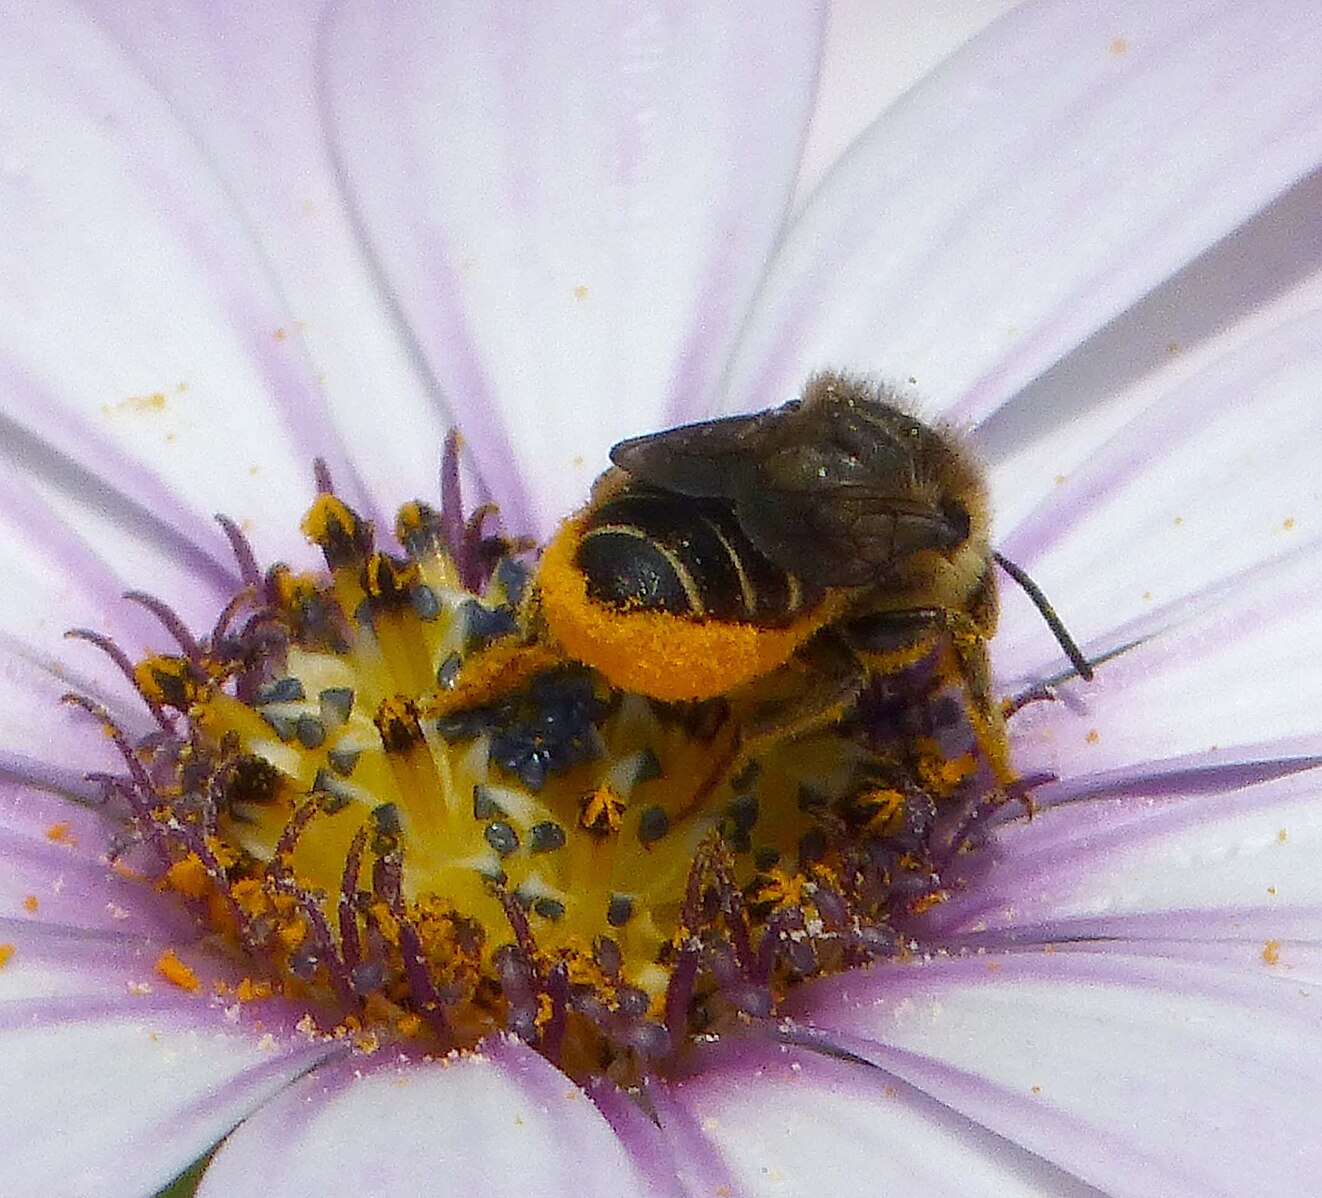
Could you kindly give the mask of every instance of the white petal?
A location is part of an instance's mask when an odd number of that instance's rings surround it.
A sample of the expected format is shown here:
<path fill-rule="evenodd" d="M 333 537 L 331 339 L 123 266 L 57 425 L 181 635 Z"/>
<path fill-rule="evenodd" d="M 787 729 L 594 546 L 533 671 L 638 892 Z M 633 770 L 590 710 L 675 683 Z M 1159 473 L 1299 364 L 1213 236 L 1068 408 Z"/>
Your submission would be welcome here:
<path fill-rule="evenodd" d="M 1061 804 L 997 829 L 990 842 L 965 862 L 961 878 L 952 879 L 950 899 L 919 918 L 914 931 L 926 942 L 948 943 L 953 938 L 1047 941 L 1088 937 L 1174 938 L 1241 942 L 1259 954 L 1267 942 L 1296 937 L 1322 938 L 1322 872 L 1315 867 L 1322 850 L 1322 777 L 1315 770 L 1224 793 L 1199 792 L 1199 775 L 1192 770 L 1182 778 L 1136 777 L 1108 792 L 1097 779 L 1094 784 L 1104 797 Z"/>
<path fill-rule="evenodd" d="M 1116 1 L 1103 5 L 1024 4 L 975 39 L 887 113 L 825 182 L 776 261 L 729 378 L 728 397 L 738 407 L 760 407 L 796 389 L 813 368 L 845 366 L 915 380 L 920 391 L 965 421 L 988 412 L 1193 257 L 1221 238 L 1315 166 L 1322 156 L 1322 95 L 1315 84 L 1322 29 L 1305 8 L 1283 1 L 1250 8 L 1233 2 L 1163 5 Z"/>
<path fill-rule="evenodd" d="M 1254 566 L 1285 554 L 1322 533 L 1322 496 L 1315 484 L 1317 452 L 1322 445 L 1322 308 L 1314 308 L 1264 331 L 1178 385 L 1091 455 L 1033 514 L 1002 541 L 1002 551 L 1028 569 L 1068 615 L 1073 634 L 1103 652 L 1127 621 L 1153 621 L 1153 612 L 1237 577 L 1246 578 Z M 998 653 L 1008 660 L 1033 661 L 1052 648 L 1035 611 L 1012 592 L 998 636 Z"/>
<path fill-rule="evenodd" d="M 463 422 L 464 433 L 515 526 L 545 529 L 582 496 L 613 440 L 697 413 L 705 404 L 786 211 L 812 98 L 822 16 L 817 3 L 779 5 L 774 22 L 743 0 L 694 7 L 671 3 L 643 10 L 596 5 L 348 5 L 328 29 L 327 93 L 335 146 L 394 299 L 416 332 L 418 348 Z M 512 465 L 529 488 L 521 495 L 508 489 Z"/>
<path fill-rule="evenodd" d="M 1120 944 L 1097 951 L 990 952 L 969 958 L 920 960 L 840 977 L 803 990 L 792 1006 L 844 1048 L 886 1068 L 947 1106 L 1114 1196 L 1307 1193 L 1322 1166 L 1322 1146 L 1315 1135 L 1317 1106 L 1322 1097 L 1322 1033 L 1315 991 L 1263 962 L 1244 964 L 1211 954 L 1208 959 L 1178 959 L 1127 952 Z"/>
<path fill-rule="evenodd" d="M 800 208 L 824 175 L 879 114 L 966 41 L 1016 5 L 1017 0 L 948 0 L 939 5 L 879 5 L 868 0 L 834 0 L 830 7 L 817 99 L 797 183 L 796 206 Z"/>
<path fill-rule="evenodd" d="M 1322 749 L 1315 714 L 1322 699 L 1322 672 L 1313 667 L 1307 652 L 1322 626 L 1322 598 L 1316 581 L 1322 576 L 1322 543 L 1320 539 L 1179 604 L 1158 609 L 1145 621 L 1117 628 L 1102 643 L 1122 645 L 1145 637 L 1133 648 L 1099 665 L 1092 683 L 1072 682 L 1060 688 L 1059 702 L 1032 704 L 1014 717 L 1011 730 L 1016 764 L 1025 773 L 1047 772 L 1065 779 L 1208 753 L 1210 764 L 1281 757 L 1315 757 Z"/>
<path fill-rule="evenodd" d="M 648 1193 L 646 1179 L 635 1172 L 618 1140 L 586 1095 L 542 1058 L 522 1046 L 494 1044 L 488 1052 L 439 1060 L 409 1060 L 387 1050 L 317 1070 L 250 1118 L 229 1137 L 208 1168 L 199 1192 L 204 1198 L 342 1193 L 413 1195 L 444 1193 L 521 1196 L 616 1196 Z"/>
<path fill-rule="evenodd" d="M 142 502 L 181 537 L 203 545 L 220 560 L 228 556 L 223 539 L 209 520 L 218 509 L 253 524 L 263 546 L 298 543 L 288 525 L 300 510 L 292 497 L 310 492 L 309 458 L 323 453 L 334 467 L 344 459 L 323 414 L 315 367 L 297 331 L 281 280 L 236 201 L 225 162 L 190 118 L 199 115 L 154 86 L 158 59 L 174 54 L 202 112 L 216 96 L 227 46 L 215 27 L 205 39 L 162 44 L 160 20 L 121 4 L 106 7 L 137 35 L 119 45 L 114 34 L 73 8 L 59 3 L 38 9 L 10 8 L 0 20 L 0 67 L 9 84 L 0 124 L 0 210 L 7 233 L 0 253 L 0 358 L 6 379 L 5 416 L 42 437 L 44 445 L 101 474 L 123 499 Z M 24 454 L 22 468 L 52 477 L 66 468 L 45 452 Z M 208 11 L 199 6 L 191 20 L 200 28 Z M 351 494 L 353 480 L 345 468 L 339 480 Z"/>
<path fill-rule="evenodd" d="M 715 1145 L 731 1175 L 730 1192 L 753 1195 L 862 1197 L 892 1193 L 1027 1196 L 1083 1194 L 1086 1189 L 1061 1171 L 942 1106 L 892 1074 L 856 1061 L 835 1060 L 798 1047 L 729 1042 L 697 1052 L 688 1078 L 673 1089 L 673 1108 L 660 1111 L 663 1129 L 687 1143 L 691 1130 Z M 701 1193 L 721 1193 L 715 1185 Z"/>
<path fill-rule="evenodd" d="M 6 1085 L 0 1095 L 7 1192 L 82 1195 L 154 1192 L 204 1153 L 235 1124 L 340 1046 L 312 1043 L 293 1030 L 287 1011 L 235 1008 L 233 1021 L 203 994 L 184 994 L 155 974 L 152 966 L 161 947 L 125 936 L 99 937 L 36 929 L 15 937 L 15 952 L 0 972 L 0 1056 L 5 1062 Z"/>
<path fill-rule="evenodd" d="M 1322 309 L 1322 261 L 1314 234 L 1322 218 L 1322 174 L 1316 172 L 1159 287 L 1011 399 L 972 431 L 972 440 L 989 471 L 997 529 L 1004 536 L 1040 508 L 1050 512 L 1059 492 L 1077 473 L 1090 471 L 1096 451 L 1139 415 L 1181 393 L 1195 376 L 1207 375 L 1217 362 L 1232 363 L 1251 345 Z M 1240 399 L 1250 401 L 1255 393 L 1251 388 Z"/>

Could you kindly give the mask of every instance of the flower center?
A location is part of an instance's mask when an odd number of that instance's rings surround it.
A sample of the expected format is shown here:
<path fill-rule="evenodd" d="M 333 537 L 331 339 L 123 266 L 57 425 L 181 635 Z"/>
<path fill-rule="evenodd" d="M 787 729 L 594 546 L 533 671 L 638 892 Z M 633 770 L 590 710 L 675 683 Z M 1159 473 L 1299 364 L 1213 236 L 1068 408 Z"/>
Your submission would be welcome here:
<path fill-rule="evenodd" d="M 942 869 L 966 844 L 971 823 L 1003 797 L 947 648 L 935 644 L 885 672 L 833 724 L 804 730 L 767 719 L 813 679 L 795 662 L 713 700 L 664 702 L 620 691 L 558 647 L 530 613 L 534 581 L 519 544 L 482 533 L 489 510 L 460 514 L 451 440 L 442 508 L 407 503 L 395 523 L 400 555 L 379 549 L 374 529 L 336 496 L 325 473 L 302 530 L 324 552 L 326 571 L 310 576 L 278 564 L 261 575 L 241 534 L 227 523 L 246 582 L 205 639 L 195 640 L 162 603 L 142 596 L 180 645 L 132 664 L 108 641 L 86 632 L 130 673 L 158 728 L 135 742 L 85 699 L 116 739 L 127 769 L 105 782 L 109 796 L 126 808 L 155 881 L 193 906 L 229 951 L 243 954 L 251 974 L 242 997 L 279 992 L 304 1000 L 321 1030 L 371 1044 L 403 1036 L 445 1049 L 470 1047 L 495 1030 L 512 1030 L 577 1077 L 604 1072 L 626 1082 L 659 1065 L 694 1035 L 770 1014 L 788 984 L 899 952 L 898 920 L 940 899 Z M 160 971 L 186 985 L 189 971 L 167 952 Z"/>

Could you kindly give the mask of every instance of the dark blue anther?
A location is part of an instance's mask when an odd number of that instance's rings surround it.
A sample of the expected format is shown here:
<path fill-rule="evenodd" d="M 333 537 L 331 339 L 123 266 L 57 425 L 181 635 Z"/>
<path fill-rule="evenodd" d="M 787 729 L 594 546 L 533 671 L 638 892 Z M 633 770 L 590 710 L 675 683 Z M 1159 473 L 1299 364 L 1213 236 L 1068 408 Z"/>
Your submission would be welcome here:
<path fill-rule="evenodd" d="M 354 690 L 348 687 L 335 687 L 321 690 L 318 695 L 321 719 L 327 724 L 334 727 L 344 723 L 349 717 L 352 711 L 354 700 Z"/>
<path fill-rule="evenodd" d="M 261 684 L 257 689 L 256 700 L 258 705 L 274 703 L 300 701 L 306 697 L 302 681 L 296 677 L 286 677 L 281 679 Z"/>
<path fill-rule="evenodd" d="M 551 821 L 546 821 L 534 825 L 530 830 L 530 852 L 539 853 L 558 850 L 566 844 L 566 833 L 560 825 Z"/>
<path fill-rule="evenodd" d="M 546 897 L 539 897 L 532 903 L 532 909 L 535 914 L 552 921 L 556 921 L 563 917 L 565 910 L 564 904 L 557 900 Z"/>
<path fill-rule="evenodd" d="M 508 823 L 504 821 L 493 821 L 484 828 L 484 836 L 487 842 L 502 858 L 516 851 L 519 846 L 518 835 L 514 828 Z"/>
<path fill-rule="evenodd" d="M 474 599 L 468 599 L 461 607 L 460 612 L 464 629 L 464 651 L 468 653 L 483 647 L 498 638 L 517 632 L 518 628 L 514 609 L 504 606 L 489 608 Z"/>
<path fill-rule="evenodd" d="M 425 584 L 418 584 L 412 588 L 411 599 L 415 612 L 420 619 L 428 622 L 437 619 L 442 609 L 441 602 L 433 589 Z"/>
<path fill-rule="evenodd" d="M 473 818 L 484 821 L 489 820 L 505 813 L 499 802 L 495 798 L 491 787 L 481 782 L 473 785 L 472 801 Z"/>
<path fill-rule="evenodd" d="M 640 812 L 639 839 L 644 844 L 650 844 L 664 837 L 669 830 L 669 816 L 665 809 L 658 805 L 651 805 Z"/>
<path fill-rule="evenodd" d="M 505 556 L 498 564 L 494 573 L 494 581 L 503 588 L 507 604 L 517 607 L 521 602 L 531 575 L 531 571 L 528 565 Z"/>
<path fill-rule="evenodd" d="M 326 729 L 321 720 L 311 715 L 303 715 L 298 717 L 295 726 L 295 734 L 299 742 L 307 749 L 316 749 L 324 743 L 326 736 Z"/>

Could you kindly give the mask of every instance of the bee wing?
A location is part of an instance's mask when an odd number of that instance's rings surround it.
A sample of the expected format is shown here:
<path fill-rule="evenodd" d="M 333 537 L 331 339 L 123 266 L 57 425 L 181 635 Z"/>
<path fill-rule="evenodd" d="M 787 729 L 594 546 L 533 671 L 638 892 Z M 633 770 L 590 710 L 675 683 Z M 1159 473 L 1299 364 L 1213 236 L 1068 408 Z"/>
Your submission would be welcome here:
<path fill-rule="evenodd" d="M 946 515 L 919 502 L 854 486 L 838 486 L 822 491 L 778 492 L 773 500 L 753 497 L 735 504 L 736 519 L 754 545 L 769 558 L 791 572 L 826 586 L 845 587 L 872 585 L 881 580 L 895 563 L 923 549 L 944 549 L 958 545 L 967 531 Z"/>
<path fill-rule="evenodd" d="M 914 437 L 927 434 L 914 420 L 887 404 L 841 404 L 830 398 L 807 403 L 795 401 L 771 411 L 690 425 L 619 443 L 611 452 L 612 461 L 641 482 L 689 496 L 731 500 L 740 526 L 760 552 L 784 568 L 826 586 L 860 586 L 878 582 L 893 563 L 918 550 L 956 546 L 968 532 L 951 516 L 922 501 L 914 482 Z"/>
<path fill-rule="evenodd" d="M 641 482 L 684 495 L 706 498 L 734 498 L 736 478 L 746 470 L 747 462 L 765 456 L 769 441 L 776 441 L 777 426 L 799 406 L 797 401 L 773 411 L 729 417 L 679 427 L 617 443 L 609 453 L 613 463 Z"/>

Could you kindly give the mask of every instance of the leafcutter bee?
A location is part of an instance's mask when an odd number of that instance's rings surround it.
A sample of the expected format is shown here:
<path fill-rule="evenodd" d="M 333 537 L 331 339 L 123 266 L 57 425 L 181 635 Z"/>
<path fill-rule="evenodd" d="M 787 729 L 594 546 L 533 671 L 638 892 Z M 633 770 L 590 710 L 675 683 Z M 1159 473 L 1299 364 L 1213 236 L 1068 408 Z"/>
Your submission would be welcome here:
<path fill-rule="evenodd" d="M 592 666 L 619 689 L 673 702 L 726 696 L 789 665 L 807 680 L 793 700 L 747 725 L 743 739 L 801 734 L 839 720 L 873 677 L 897 672 L 943 646 L 953 657 L 984 753 L 1000 779 L 1012 779 L 1001 711 L 992 693 L 987 647 L 997 622 L 997 563 L 1027 588 L 1080 676 L 1092 670 L 1036 586 L 991 548 L 986 489 L 979 469 L 955 437 L 904 412 L 892 392 L 843 375 L 824 373 L 811 380 L 802 397 L 773 410 L 697 423 L 618 443 L 586 506 L 564 523 L 541 556 L 531 592 L 531 618 L 562 657 Z"/>

